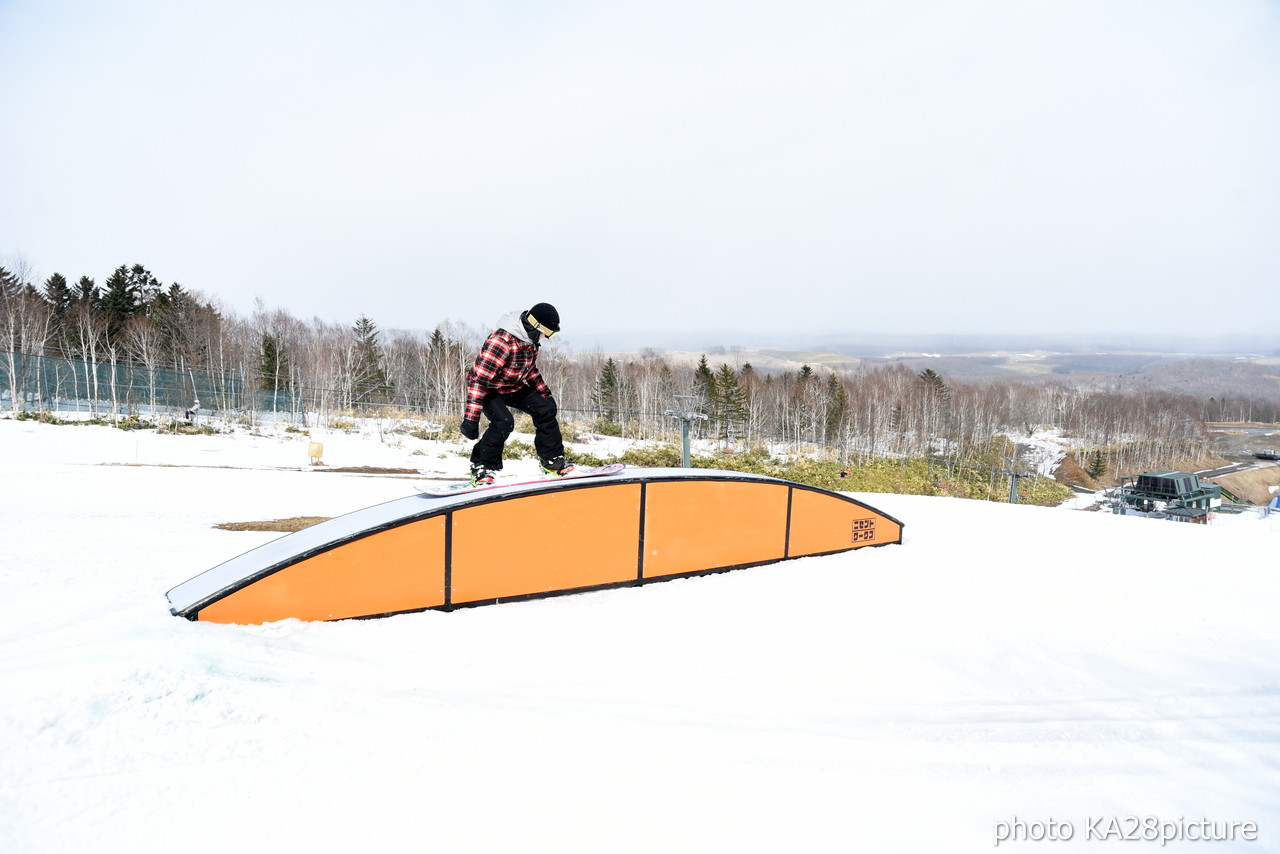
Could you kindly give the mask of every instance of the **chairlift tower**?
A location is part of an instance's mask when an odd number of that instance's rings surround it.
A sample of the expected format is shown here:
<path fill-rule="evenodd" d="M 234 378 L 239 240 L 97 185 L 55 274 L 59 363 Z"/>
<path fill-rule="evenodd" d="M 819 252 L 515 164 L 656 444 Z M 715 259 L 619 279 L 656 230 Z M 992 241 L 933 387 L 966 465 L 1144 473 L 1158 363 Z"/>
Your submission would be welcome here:
<path fill-rule="evenodd" d="M 1011 467 L 1001 472 L 1009 476 L 1010 480 L 1010 484 L 1009 503 L 1014 504 L 1018 503 L 1019 492 L 1018 487 L 1020 479 L 1033 477 L 1033 472 L 1026 469 L 1017 470 Z"/>
<path fill-rule="evenodd" d="M 708 416 L 696 411 L 696 405 L 697 397 L 692 395 L 673 395 L 675 402 L 675 408 L 664 413 L 681 421 L 682 454 L 682 468 L 691 468 L 690 445 L 690 424 L 696 420 L 707 420 Z"/>

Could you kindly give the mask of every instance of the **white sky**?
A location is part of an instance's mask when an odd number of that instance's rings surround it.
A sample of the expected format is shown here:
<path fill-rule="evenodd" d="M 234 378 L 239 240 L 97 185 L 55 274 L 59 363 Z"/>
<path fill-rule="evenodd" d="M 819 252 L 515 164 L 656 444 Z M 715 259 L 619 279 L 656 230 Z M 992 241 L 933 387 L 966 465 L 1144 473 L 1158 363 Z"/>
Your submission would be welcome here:
<path fill-rule="evenodd" d="M 1280 278 L 1280 4 L 1262 0 L 1070 0 L 694 2 L 246 2 L 0 0 L 0 257 L 25 259 L 41 279 L 54 272 L 103 280 L 119 264 L 143 263 L 165 283 L 179 281 L 247 314 L 257 296 L 300 317 L 349 322 L 363 312 L 385 327 L 431 327 L 445 318 L 485 326 L 504 311 L 545 300 L 559 306 L 568 343 L 591 346 L 603 331 L 730 329 L 778 332 L 1117 332 L 1155 323 L 1182 334 L 1270 333 L 1275 313 L 1255 310 Z"/>

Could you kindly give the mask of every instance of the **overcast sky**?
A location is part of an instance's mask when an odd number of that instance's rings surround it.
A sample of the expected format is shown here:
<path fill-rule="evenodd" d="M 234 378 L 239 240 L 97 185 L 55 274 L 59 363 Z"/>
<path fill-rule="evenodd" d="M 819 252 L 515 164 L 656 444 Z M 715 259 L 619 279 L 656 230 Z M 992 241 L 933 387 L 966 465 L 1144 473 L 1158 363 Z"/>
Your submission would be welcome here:
<path fill-rule="evenodd" d="M 365 313 L 385 328 L 429 328 L 446 319 L 485 327 L 502 312 L 544 300 L 559 306 L 567 342 L 585 349 L 608 340 L 605 331 L 726 329 L 780 332 L 1118 332 L 1156 323 L 1181 334 L 1274 333 L 1280 269 L 1280 4 L 1273 0 L 831 0 L 683 0 L 495 2 L 256 0 L 0 0 L 0 259 L 24 260 L 41 281 L 53 272 L 103 281 L 117 265 L 138 263 L 247 315 L 256 298 L 298 316 L 346 323 Z"/>

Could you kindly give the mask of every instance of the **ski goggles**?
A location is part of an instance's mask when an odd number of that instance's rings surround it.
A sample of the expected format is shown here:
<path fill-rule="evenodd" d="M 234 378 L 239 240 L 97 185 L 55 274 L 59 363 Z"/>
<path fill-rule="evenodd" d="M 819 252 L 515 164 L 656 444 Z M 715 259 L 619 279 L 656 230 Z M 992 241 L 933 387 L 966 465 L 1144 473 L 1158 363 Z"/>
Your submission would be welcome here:
<path fill-rule="evenodd" d="M 557 334 L 558 330 L 554 330 L 542 324 L 529 312 L 527 319 L 530 325 L 544 336 L 550 338 Z"/>

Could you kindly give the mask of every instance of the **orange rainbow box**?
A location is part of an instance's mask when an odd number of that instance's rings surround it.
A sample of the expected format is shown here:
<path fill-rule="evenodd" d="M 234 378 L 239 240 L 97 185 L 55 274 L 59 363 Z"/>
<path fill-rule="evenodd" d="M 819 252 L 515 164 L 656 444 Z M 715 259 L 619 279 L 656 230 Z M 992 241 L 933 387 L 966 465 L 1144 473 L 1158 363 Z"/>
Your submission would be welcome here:
<path fill-rule="evenodd" d="M 432 609 L 443 610 L 627 586 L 757 566 L 797 558 L 902 542 L 903 523 L 867 505 L 838 493 L 764 476 L 717 470 L 673 468 L 627 468 L 617 475 L 499 487 L 447 497 L 409 496 L 343 515 L 269 542 L 192 578 L 167 592 L 173 614 L 190 619 L 223 623 L 255 624 L 291 618 L 320 621 L 384 616 Z M 517 561 L 501 546 L 507 542 L 542 544 L 521 550 Z"/>

